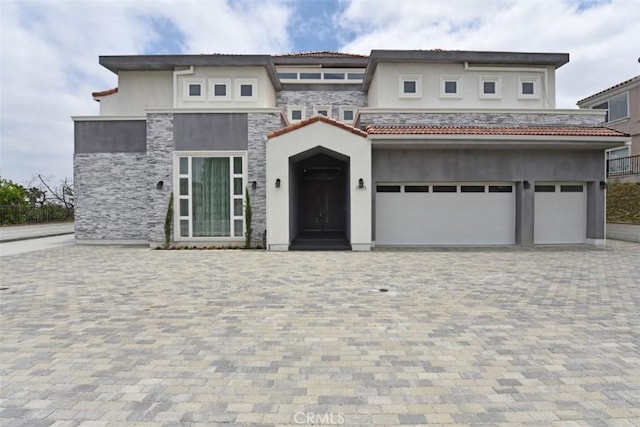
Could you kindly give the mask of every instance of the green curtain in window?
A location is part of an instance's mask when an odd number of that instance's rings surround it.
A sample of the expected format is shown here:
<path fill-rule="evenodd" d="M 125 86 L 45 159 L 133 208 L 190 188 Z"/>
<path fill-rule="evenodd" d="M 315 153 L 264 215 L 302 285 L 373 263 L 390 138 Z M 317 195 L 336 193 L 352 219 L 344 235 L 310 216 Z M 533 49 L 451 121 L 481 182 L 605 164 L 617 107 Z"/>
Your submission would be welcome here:
<path fill-rule="evenodd" d="M 192 203 L 193 237 L 221 237 L 230 236 L 230 181 L 229 158 L 201 158 L 193 157 L 192 162 Z"/>

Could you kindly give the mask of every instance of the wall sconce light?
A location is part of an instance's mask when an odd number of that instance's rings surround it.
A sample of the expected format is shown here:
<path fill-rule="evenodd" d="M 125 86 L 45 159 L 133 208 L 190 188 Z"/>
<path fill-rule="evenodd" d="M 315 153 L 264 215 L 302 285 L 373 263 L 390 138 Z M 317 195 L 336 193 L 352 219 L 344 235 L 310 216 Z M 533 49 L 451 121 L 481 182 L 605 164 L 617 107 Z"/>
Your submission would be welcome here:
<path fill-rule="evenodd" d="M 251 186 L 252 190 L 255 190 L 257 187 L 257 183 L 256 181 L 252 181 Z"/>
<path fill-rule="evenodd" d="M 603 189 L 603 190 L 607 188 L 607 183 L 604 181 L 600 181 L 599 184 L 601 189 Z"/>
<path fill-rule="evenodd" d="M 523 188 L 526 189 L 530 189 L 531 185 L 530 186 L 530 182 L 525 180 L 524 182 L 523 180 Z"/>
<path fill-rule="evenodd" d="M 158 190 L 162 190 L 164 184 L 162 180 L 160 180 L 156 185 L 156 189 Z"/>
<path fill-rule="evenodd" d="M 363 178 L 359 178 L 358 183 L 358 187 L 359 189 L 363 189 L 364 187 L 364 183 Z"/>
<path fill-rule="evenodd" d="M 275 186 L 276 188 L 280 188 L 281 182 L 281 181 L 278 177 L 275 182 Z"/>

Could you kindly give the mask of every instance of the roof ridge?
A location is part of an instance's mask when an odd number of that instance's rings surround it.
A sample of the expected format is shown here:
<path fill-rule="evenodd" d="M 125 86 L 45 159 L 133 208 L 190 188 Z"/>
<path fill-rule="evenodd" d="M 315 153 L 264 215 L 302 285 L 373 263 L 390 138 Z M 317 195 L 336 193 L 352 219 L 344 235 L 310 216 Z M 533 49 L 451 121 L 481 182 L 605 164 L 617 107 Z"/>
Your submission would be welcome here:
<path fill-rule="evenodd" d="M 316 50 L 314 51 L 307 51 L 291 52 L 272 55 L 274 57 L 345 57 L 364 58 L 368 58 L 368 55 L 357 54 L 353 53 L 335 51 L 325 50 Z"/>
<path fill-rule="evenodd" d="M 596 97 L 614 89 L 618 88 L 633 82 L 633 81 L 637 79 L 640 80 L 640 75 L 636 75 L 636 76 L 630 78 L 600 91 L 586 97 L 577 101 L 576 104 L 580 105 L 579 104 L 586 101 Z"/>

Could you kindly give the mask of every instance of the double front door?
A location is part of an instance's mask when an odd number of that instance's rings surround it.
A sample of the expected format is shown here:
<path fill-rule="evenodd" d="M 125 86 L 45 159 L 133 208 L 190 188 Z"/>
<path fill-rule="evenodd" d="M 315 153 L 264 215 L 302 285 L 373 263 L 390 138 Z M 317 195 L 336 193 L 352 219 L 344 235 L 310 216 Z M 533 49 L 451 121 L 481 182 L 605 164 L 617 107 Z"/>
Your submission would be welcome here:
<path fill-rule="evenodd" d="M 301 232 L 345 232 L 345 187 L 344 174 L 341 168 L 316 168 L 303 171 L 301 183 L 301 204 L 300 208 L 301 216 Z"/>

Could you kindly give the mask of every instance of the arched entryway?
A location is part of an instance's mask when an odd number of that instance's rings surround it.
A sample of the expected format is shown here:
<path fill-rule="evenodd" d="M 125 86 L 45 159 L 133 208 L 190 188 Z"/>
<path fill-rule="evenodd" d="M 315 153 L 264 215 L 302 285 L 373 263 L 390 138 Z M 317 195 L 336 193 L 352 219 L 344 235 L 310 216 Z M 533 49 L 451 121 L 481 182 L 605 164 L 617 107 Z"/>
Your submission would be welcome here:
<path fill-rule="evenodd" d="M 291 250 L 350 250 L 349 237 L 350 222 L 349 157 L 322 147 L 317 147 L 290 158 L 290 220 L 290 229 Z"/>

